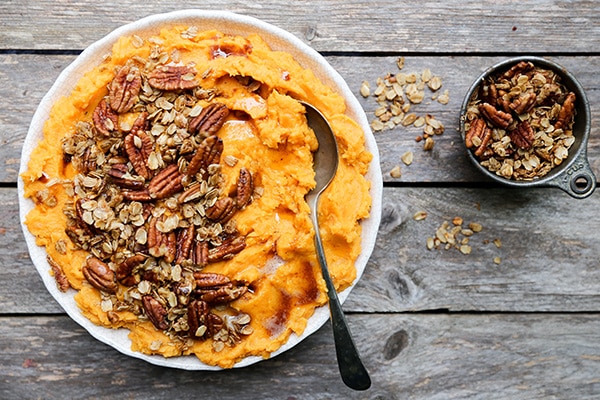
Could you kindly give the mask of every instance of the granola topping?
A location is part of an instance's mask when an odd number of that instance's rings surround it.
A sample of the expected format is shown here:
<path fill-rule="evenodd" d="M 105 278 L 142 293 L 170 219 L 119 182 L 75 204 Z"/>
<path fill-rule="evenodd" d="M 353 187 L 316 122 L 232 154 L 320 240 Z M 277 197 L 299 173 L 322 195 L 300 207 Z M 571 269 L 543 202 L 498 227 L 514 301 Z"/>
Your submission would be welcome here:
<path fill-rule="evenodd" d="M 523 60 L 505 71 L 490 77 L 483 82 L 469 103 L 466 113 L 463 117 L 465 122 L 465 143 L 478 159 L 481 165 L 500 176 L 509 179 L 530 181 L 544 176 L 568 157 L 569 150 L 575 140 L 572 129 L 574 121 L 576 96 L 565 87 L 556 73 Z"/>
<path fill-rule="evenodd" d="M 233 282 L 226 275 L 200 273 L 207 264 L 231 258 L 245 248 L 246 240 L 237 231 L 234 217 L 237 211 L 250 204 L 254 195 L 253 175 L 249 169 L 242 167 L 234 198 L 223 192 L 220 166 L 223 143 L 216 135 L 230 112 L 225 105 L 215 101 L 203 107 L 200 100 L 207 100 L 206 92 L 199 90 L 194 69 L 190 66 L 170 64 L 171 60 L 158 53 L 147 60 L 131 60 L 117 71 L 105 99 L 101 100 L 93 114 L 93 124 L 81 120 L 73 134 L 64 138 L 62 145 L 65 160 L 71 163 L 78 173 L 72 181 L 74 199 L 63 209 L 68 219 L 67 229 L 73 245 L 90 253 L 82 271 L 87 282 L 103 294 L 102 308 L 117 320 L 116 311 L 129 310 L 141 320 L 148 320 L 158 329 L 183 342 L 188 339 L 201 340 L 219 338 L 219 345 L 234 345 L 251 332 L 249 315 L 240 316 L 229 304 L 249 292 L 246 282 Z M 130 111 L 139 115 L 131 126 L 118 123 Z M 59 269 L 54 273 L 61 278 Z"/>

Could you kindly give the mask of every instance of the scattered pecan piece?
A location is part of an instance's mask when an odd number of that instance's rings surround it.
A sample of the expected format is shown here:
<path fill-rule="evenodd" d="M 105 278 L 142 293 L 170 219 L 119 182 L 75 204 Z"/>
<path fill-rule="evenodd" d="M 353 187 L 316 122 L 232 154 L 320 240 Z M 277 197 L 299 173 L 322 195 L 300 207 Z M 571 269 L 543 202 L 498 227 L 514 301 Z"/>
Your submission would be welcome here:
<path fill-rule="evenodd" d="M 188 131 L 193 134 L 198 133 L 208 136 L 214 135 L 223 125 L 226 119 L 229 114 L 229 110 L 226 105 L 218 102 L 214 102 L 203 108 L 199 115 L 190 120 L 188 126 Z"/>
<path fill-rule="evenodd" d="M 118 114 L 114 112 L 112 108 L 109 107 L 104 97 L 95 108 L 92 116 L 92 120 L 97 132 L 106 137 L 110 137 L 112 133 L 118 126 Z"/>
<path fill-rule="evenodd" d="M 142 304 L 148 318 L 157 329 L 162 330 L 166 330 L 168 326 L 166 319 L 167 315 L 167 311 L 163 305 L 160 302 L 150 295 L 144 295 L 142 298 Z"/>
<path fill-rule="evenodd" d="M 97 258 L 92 256 L 87 259 L 85 264 L 82 269 L 82 272 L 85 278 L 92 286 L 101 291 L 112 294 L 116 293 L 118 286 L 115 280 L 115 274 L 106 263 Z"/>
<path fill-rule="evenodd" d="M 568 125 L 571 121 L 575 114 L 575 104 L 576 96 L 573 92 L 569 92 L 564 101 L 561 108 L 556 122 L 554 125 L 554 129 L 562 129 Z"/>
<path fill-rule="evenodd" d="M 517 125 L 515 129 L 509 132 L 509 136 L 512 142 L 517 146 L 522 149 L 530 149 L 532 146 L 535 139 L 535 134 L 533 129 L 527 121 L 523 121 Z"/>
<path fill-rule="evenodd" d="M 224 260 L 232 258 L 236 254 L 242 251 L 246 246 L 245 236 L 234 236 L 225 240 L 218 246 L 209 250 L 208 253 L 208 262 L 215 262 Z"/>
<path fill-rule="evenodd" d="M 194 69 L 188 66 L 174 65 L 159 65 L 148 75 L 148 83 L 153 87 L 162 90 L 177 90 L 192 89 L 198 86 L 199 84 L 195 77 L 196 73 Z"/>
<path fill-rule="evenodd" d="M 58 289 L 62 292 L 66 292 L 71 286 L 61 266 L 49 255 L 47 255 L 47 260 L 52 270 Z"/>
<path fill-rule="evenodd" d="M 107 175 L 114 183 L 123 188 L 138 190 L 144 187 L 144 181 L 134 179 L 129 173 L 127 165 L 123 164 L 115 164 L 107 171 Z"/>
<path fill-rule="evenodd" d="M 125 136 L 123 147 L 136 173 L 146 179 L 150 179 L 150 171 L 147 165 L 148 159 L 154 147 L 152 141 L 145 131 L 146 129 L 148 112 L 143 112 L 136 120 L 129 134 Z"/>
<path fill-rule="evenodd" d="M 184 175 L 180 173 L 177 164 L 171 164 L 165 168 L 155 176 L 152 179 L 149 184 L 148 189 L 150 196 L 154 199 L 162 199 L 170 196 L 183 190 L 182 182 L 184 177 Z"/>
<path fill-rule="evenodd" d="M 142 81 L 140 72 L 138 68 L 125 65 L 119 69 L 115 77 L 111 82 L 109 86 L 109 103 L 111 108 L 119 114 L 127 112 L 134 106 L 137 101 L 141 86 Z"/>
<path fill-rule="evenodd" d="M 237 181 L 236 205 L 239 209 L 243 208 L 251 202 L 254 189 L 252 174 L 245 168 L 241 168 L 239 174 Z"/>
<path fill-rule="evenodd" d="M 215 314 L 210 312 L 210 308 L 206 302 L 201 300 L 194 300 L 188 307 L 187 319 L 189 330 L 189 335 L 192 337 L 204 338 L 212 337 L 223 328 L 223 322 L 222 318 Z"/>
<path fill-rule="evenodd" d="M 482 115 L 490 122 L 494 125 L 499 127 L 505 129 L 509 126 L 513 119 L 511 114 L 505 112 L 497 109 L 493 106 L 488 103 L 483 103 L 479 105 L 479 109 Z"/>
<path fill-rule="evenodd" d="M 209 207 L 205 210 L 206 216 L 209 219 L 214 222 L 225 223 L 231 219 L 237 210 L 236 208 L 235 201 L 230 197 L 225 197 L 217 200 L 213 206 Z"/>
<path fill-rule="evenodd" d="M 141 264 L 146 260 L 146 256 L 142 254 L 136 254 L 136 255 L 129 257 L 118 265 L 116 272 L 116 277 L 119 282 L 126 286 L 133 286 L 139 283 L 137 277 L 133 274 L 134 268 Z"/>
<path fill-rule="evenodd" d="M 518 97 L 511 103 L 509 104 L 509 108 L 513 111 L 518 115 L 526 113 L 530 111 L 536 103 L 537 98 L 536 94 L 532 92 L 527 92 L 529 93 L 524 93 Z"/>

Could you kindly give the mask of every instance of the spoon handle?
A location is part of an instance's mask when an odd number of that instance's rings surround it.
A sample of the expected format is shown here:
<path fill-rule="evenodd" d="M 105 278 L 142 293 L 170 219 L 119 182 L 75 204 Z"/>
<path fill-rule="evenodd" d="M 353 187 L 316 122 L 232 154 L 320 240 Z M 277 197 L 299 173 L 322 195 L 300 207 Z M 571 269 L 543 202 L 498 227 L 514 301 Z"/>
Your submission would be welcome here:
<path fill-rule="evenodd" d="M 317 252 L 317 256 L 328 291 L 330 314 L 338 364 L 341 376 L 344 383 L 349 387 L 355 390 L 366 390 L 371 386 L 371 382 L 368 372 L 362 362 L 359 355 L 348 326 L 340 303 L 336 291 L 329 273 L 325 256 L 321 240 L 317 218 L 314 216 L 313 221 L 315 228 L 315 244 Z"/>

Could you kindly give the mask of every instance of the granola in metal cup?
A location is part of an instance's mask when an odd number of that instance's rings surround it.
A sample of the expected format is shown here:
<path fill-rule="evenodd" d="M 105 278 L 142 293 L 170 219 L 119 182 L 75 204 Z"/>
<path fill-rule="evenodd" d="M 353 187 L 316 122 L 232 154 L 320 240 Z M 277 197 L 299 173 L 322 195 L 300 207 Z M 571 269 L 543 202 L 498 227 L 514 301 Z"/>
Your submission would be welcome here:
<path fill-rule="evenodd" d="M 469 101 L 465 115 L 465 145 L 480 162 L 481 166 L 503 178 L 521 181 L 530 181 L 544 176 L 567 159 L 571 147 L 575 141 L 573 134 L 573 126 L 575 113 L 576 95 L 568 90 L 561 82 L 560 76 L 552 70 L 540 67 L 529 61 L 521 61 L 506 69 L 493 73 L 482 82 Z"/>

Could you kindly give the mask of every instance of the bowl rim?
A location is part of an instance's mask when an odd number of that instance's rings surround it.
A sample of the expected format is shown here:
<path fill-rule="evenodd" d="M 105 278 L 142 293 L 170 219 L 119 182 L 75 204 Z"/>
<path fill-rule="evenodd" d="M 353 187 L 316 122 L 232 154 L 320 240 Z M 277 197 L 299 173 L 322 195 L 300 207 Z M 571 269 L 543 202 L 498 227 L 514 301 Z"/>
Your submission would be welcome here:
<path fill-rule="evenodd" d="M 484 70 L 473 82 L 469 87 L 461 105 L 459 120 L 459 130 L 464 148 L 472 164 L 486 176 L 494 181 L 513 187 L 526 187 L 557 186 L 578 198 L 577 193 L 572 193 L 573 182 L 564 188 L 561 181 L 564 174 L 573 175 L 572 170 L 575 164 L 585 164 L 581 168 L 577 166 L 576 171 L 584 168 L 589 186 L 584 190 L 586 198 L 595 189 L 595 178 L 587 160 L 587 145 L 591 129 L 591 117 L 590 106 L 584 88 L 574 75 L 561 65 L 554 61 L 542 57 L 525 55 L 506 59 L 496 63 Z M 537 65 L 550 69 L 559 75 L 565 84 L 575 91 L 581 102 L 579 111 L 583 110 L 583 115 L 578 117 L 583 124 L 582 131 L 577 150 L 567 161 L 556 167 L 549 173 L 543 177 L 528 181 L 521 181 L 507 178 L 497 175 L 481 165 L 476 157 L 464 144 L 465 134 L 465 117 L 469 102 L 481 84 L 489 76 L 522 61 L 530 61 Z M 575 187 L 575 192 L 579 190 Z"/>
<path fill-rule="evenodd" d="M 224 370 L 220 367 L 205 364 L 193 355 L 168 358 L 158 355 L 148 355 L 130 350 L 129 330 L 123 329 L 116 330 L 95 325 L 81 314 L 73 299 L 73 292 L 62 293 L 57 288 L 54 279 L 48 272 L 50 268 L 45 257 L 45 248 L 36 245 L 35 238 L 28 230 L 24 222 L 27 214 L 33 207 L 33 201 L 24 198 L 24 185 L 21 175 L 27 168 L 30 153 L 42 136 L 42 129 L 51 108 L 58 96 L 71 93 L 80 77 L 98 63 L 120 37 L 136 34 L 150 35 L 166 27 L 194 23 L 200 26 L 202 30 L 219 29 L 223 32 L 242 35 L 258 33 L 273 50 L 284 50 L 292 55 L 304 68 L 312 67 L 316 76 L 344 98 L 347 107 L 346 114 L 359 124 L 365 134 L 365 145 L 372 157 L 366 177 L 370 184 L 371 208 L 369 217 L 361 221 L 363 232 L 360 255 L 355 263 L 357 275 L 351 286 L 339 293 L 340 302 L 344 302 L 362 275 L 374 248 L 381 217 L 383 188 L 377 144 L 368 122 L 367 117 L 358 100 L 339 73 L 315 50 L 290 32 L 254 17 L 221 10 L 184 9 L 170 12 L 150 15 L 118 27 L 87 47 L 78 57 L 61 72 L 49 90 L 43 97 L 34 114 L 23 145 L 17 184 L 20 222 L 30 256 L 48 291 L 72 319 L 85 329 L 95 338 L 124 354 L 157 365 L 188 370 Z M 318 330 L 329 318 L 328 305 L 316 309 L 301 337 L 294 334 L 279 349 L 271 353 L 269 359 L 287 351 Z M 249 356 L 235 364 L 233 368 L 249 366 L 265 359 L 257 356 Z"/>

